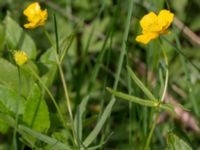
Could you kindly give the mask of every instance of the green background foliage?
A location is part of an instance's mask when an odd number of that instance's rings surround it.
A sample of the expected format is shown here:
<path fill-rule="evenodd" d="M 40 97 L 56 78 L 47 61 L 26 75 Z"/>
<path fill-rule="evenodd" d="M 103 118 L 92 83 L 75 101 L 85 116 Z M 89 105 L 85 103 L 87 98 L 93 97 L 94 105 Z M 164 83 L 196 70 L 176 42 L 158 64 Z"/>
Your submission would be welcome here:
<path fill-rule="evenodd" d="M 200 45 L 184 32 L 184 28 L 173 23 L 170 29 L 171 34 L 164 36 L 145 45 L 136 42 L 135 37 L 142 32 L 138 21 L 151 10 L 157 13 L 162 9 L 170 9 L 175 15 L 180 20 L 194 33 L 198 34 L 200 30 L 200 4 L 199 0 L 95 0 L 39 0 L 42 8 L 48 10 L 48 18 L 44 27 L 39 27 L 35 29 L 25 29 L 23 26 L 27 21 L 22 11 L 33 1 L 29 0 L 0 0 L 0 119 L 0 150 L 13 149 L 53 149 L 57 150 L 72 149 L 130 149 L 143 150 L 147 144 L 156 116 L 160 117 L 165 116 L 163 121 L 156 125 L 148 144 L 148 149 L 171 149 L 175 150 L 186 149 L 200 149 L 200 131 L 198 127 L 200 119 L 200 91 L 200 50 Z M 170 96 L 179 103 L 178 107 L 188 115 L 189 119 L 184 122 L 182 118 L 176 115 L 175 105 L 160 102 L 165 86 L 166 70 L 170 71 L 169 75 L 166 100 Z M 12 50 L 23 50 L 28 54 L 29 62 L 19 68 L 15 64 L 12 54 Z M 68 92 L 73 115 L 73 121 L 70 117 L 66 101 L 66 96 L 55 52 L 59 46 L 58 54 Z M 167 66 L 163 56 L 162 49 L 164 49 L 168 58 Z M 17 132 L 16 140 L 17 146 L 12 143 L 15 131 Z M 192 128 L 189 124 L 196 124 L 197 128 Z M 55 29 L 55 22 L 58 27 Z"/>

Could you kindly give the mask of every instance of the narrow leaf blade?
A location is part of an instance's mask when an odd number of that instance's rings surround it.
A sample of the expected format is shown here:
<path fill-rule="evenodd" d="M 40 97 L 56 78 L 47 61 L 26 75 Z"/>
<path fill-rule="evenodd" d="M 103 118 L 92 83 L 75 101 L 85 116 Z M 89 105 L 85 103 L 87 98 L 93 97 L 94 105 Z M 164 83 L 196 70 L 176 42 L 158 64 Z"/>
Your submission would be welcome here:
<path fill-rule="evenodd" d="M 156 100 L 156 98 L 154 96 L 147 88 L 140 80 L 135 74 L 129 66 L 127 66 L 127 69 L 129 74 L 134 81 L 140 88 L 145 94 L 148 98 L 152 100 Z"/>
<path fill-rule="evenodd" d="M 137 103 L 138 104 L 145 106 L 153 107 L 157 107 L 159 103 L 155 101 L 142 99 L 134 96 L 131 96 L 127 94 L 120 92 L 117 91 L 110 88 L 107 88 L 108 91 L 115 96 L 123 99 L 126 100 Z"/>

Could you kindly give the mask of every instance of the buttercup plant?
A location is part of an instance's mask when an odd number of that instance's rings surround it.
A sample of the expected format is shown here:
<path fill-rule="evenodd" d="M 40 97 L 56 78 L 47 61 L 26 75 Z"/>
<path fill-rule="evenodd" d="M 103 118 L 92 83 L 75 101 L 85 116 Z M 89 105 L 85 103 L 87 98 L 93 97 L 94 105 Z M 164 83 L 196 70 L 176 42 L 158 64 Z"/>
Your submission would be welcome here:
<path fill-rule="evenodd" d="M 47 21 L 48 13 L 46 9 L 45 10 L 41 10 L 40 4 L 37 2 L 33 2 L 35 3 L 30 4 L 23 12 L 29 22 L 29 23 L 24 24 L 24 27 L 29 29 L 33 29 L 39 26 L 44 26 L 46 19 Z"/>
<path fill-rule="evenodd" d="M 148 44 L 151 40 L 156 39 L 161 34 L 167 34 L 167 30 L 171 24 L 173 20 L 174 16 L 174 14 L 167 10 L 164 9 L 160 11 L 158 15 L 157 15 L 153 12 L 151 12 L 144 16 L 143 17 L 140 22 L 140 24 L 142 28 L 142 34 L 137 36 L 136 39 L 137 42 L 140 42 L 144 44 Z"/>
<path fill-rule="evenodd" d="M 58 50 L 59 52 L 58 35 L 57 30 L 56 17 L 54 16 L 55 31 L 56 43 L 56 48 L 50 35 L 45 28 L 45 26 L 43 29 L 45 34 L 47 38 L 51 44 L 55 51 L 55 55 L 59 71 L 62 83 L 64 90 L 67 106 L 71 122 L 71 126 L 74 139 L 74 143 L 77 144 L 75 132 L 73 125 L 73 115 L 72 111 L 69 97 L 68 93 L 67 86 L 66 82 L 64 78 L 64 74 L 62 68 L 61 61 L 59 57 Z M 44 26 L 46 19 L 47 21 L 48 14 L 47 10 L 41 10 L 40 4 L 37 2 L 31 4 L 24 10 L 23 14 L 27 16 L 29 23 L 24 25 L 25 28 L 35 28 L 39 26 Z M 56 103 L 53 97 L 52 99 L 60 115 L 63 122 L 63 125 L 66 125 L 66 120 L 65 122 Z M 49 94 L 50 95 L 51 95 L 51 93 Z"/>
<path fill-rule="evenodd" d="M 54 1 L 39 0 L 41 1 L 16 1 L 8 4 L 0 3 L 4 9 L 0 17 L 0 50 L 1 55 L 0 62 L 1 69 L 0 80 L 0 149 L 11 149 L 15 150 L 32 149 L 56 150 L 89 149 L 140 149 L 144 150 L 163 149 L 170 149 L 176 146 L 175 150 L 183 149 L 188 146 L 186 141 L 180 137 L 170 136 L 167 132 L 177 133 L 175 127 L 185 131 L 191 128 L 192 134 L 200 133 L 198 128 L 198 122 L 193 124 L 197 127 L 191 127 L 189 123 L 200 112 L 197 99 L 198 95 L 198 74 L 190 61 L 198 64 L 198 56 L 196 51 L 192 52 L 192 42 L 181 36 L 177 29 L 185 31 L 186 28 L 177 28 L 178 14 L 171 30 L 170 26 L 176 13 L 180 13 L 173 4 L 168 5 L 167 1 L 159 1 L 159 6 L 153 1 L 144 3 L 138 1 L 136 6 L 134 0 L 106 3 L 99 1 L 80 3 L 70 3 L 62 0 Z M 154 12 L 147 12 L 138 21 L 140 28 L 134 28 L 135 36 L 130 32 L 130 27 L 135 27 L 139 13 L 149 9 L 148 5 L 158 11 Z M 180 125 L 174 123 L 174 116 L 180 121 Z M 185 106 L 192 111 L 192 115 L 184 110 Z M 165 38 L 171 32 L 174 38 Z M 186 12 L 188 16 L 195 14 Z M 169 10 L 162 8 L 166 6 Z M 174 14 L 170 10 L 174 10 Z M 199 143 L 197 138 L 196 143 Z"/>

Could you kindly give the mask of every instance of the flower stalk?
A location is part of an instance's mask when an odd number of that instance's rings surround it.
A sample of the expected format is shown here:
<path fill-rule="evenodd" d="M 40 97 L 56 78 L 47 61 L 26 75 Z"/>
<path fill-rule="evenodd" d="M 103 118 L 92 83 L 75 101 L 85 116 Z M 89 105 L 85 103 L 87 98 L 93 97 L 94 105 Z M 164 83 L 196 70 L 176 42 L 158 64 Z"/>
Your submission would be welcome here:
<path fill-rule="evenodd" d="M 157 123 L 158 121 L 159 114 L 157 111 L 155 119 L 152 126 L 149 134 L 147 140 L 145 148 L 145 150 L 148 150 L 149 145 L 154 131 Z M 164 68 L 166 69 L 165 80 L 164 87 L 161 98 L 160 97 L 160 102 L 161 104 L 164 100 L 164 98 L 166 94 L 168 84 L 168 80 L 169 76 L 168 68 Z M 166 66 L 168 66 L 168 60 L 167 55 L 164 48 L 163 49 L 161 40 L 159 40 L 160 42 L 162 53 L 163 53 L 164 59 Z M 157 109 L 159 109 L 160 105 L 158 105 Z"/>

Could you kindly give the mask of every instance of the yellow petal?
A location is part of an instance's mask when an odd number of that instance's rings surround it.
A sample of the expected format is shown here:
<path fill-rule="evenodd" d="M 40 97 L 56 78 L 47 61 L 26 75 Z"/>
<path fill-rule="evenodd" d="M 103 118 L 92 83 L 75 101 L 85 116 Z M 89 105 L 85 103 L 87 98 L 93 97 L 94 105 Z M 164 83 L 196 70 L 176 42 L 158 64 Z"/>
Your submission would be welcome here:
<path fill-rule="evenodd" d="M 158 19 L 157 15 L 153 12 L 150 12 L 141 19 L 140 24 L 142 28 L 143 32 L 143 34 L 151 32 L 160 32 L 158 31 L 162 30 L 162 25 L 161 27 L 158 23 Z"/>
<path fill-rule="evenodd" d="M 29 22 L 31 23 L 24 24 L 24 27 L 28 29 L 31 29 L 35 28 L 36 24 L 37 23 Z"/>
<path fill-rule="evenodd" d="M 162 25 L 162 32 L 165 32 L 166 29 L 167 31 L 167 29 L 171 24 L 173 20 L 174 16 L 174 14 L 169 11 L 164 9 L 165 10 L 161 10 L 159 13 L 158 18 L 158 23 Z"/>
<path fill-rule="evenodd" d="M 144 44 L 148 44 L 150 41 L 151 40 L 152 40 L 158 37 L 160 35 L 157 33 L 149 33 L 145 34 L 139 35 L 136 37 L 136 41 Z"/>
<path fill-rule="evenodd" d="M 25 16 L 30 17 L 35 16 L 33 15 L 38 14 L 42 11 L 41 10 L 40 6 L 38 2 L 33 2 L 35 3 L 30 4 L 23 12 Z"/>
<path fill-rule="evenodd" d="M 41 12 L 40 17 L 41 18 L 39 24 L 38 22 L 38 26 L 43 26 L 48 16 L 47 10 L 45 10 Z"/>
<path fill-rule="evenodd" d="M 30 22 L 24 25 L 25 28 L 31 28 L 31 29 L 35 28 L 39 26 L 43 26 L 44 25 L 46 20 L 47 20 L 48 15 L 47 10 L 44 10 L 42 11 L 40 6 L 38 2 L 35 2 L 31 4 L 23 11 L 25 12 L 23 12 L 26 17 L 27 15 L 27 20 Z"/>

